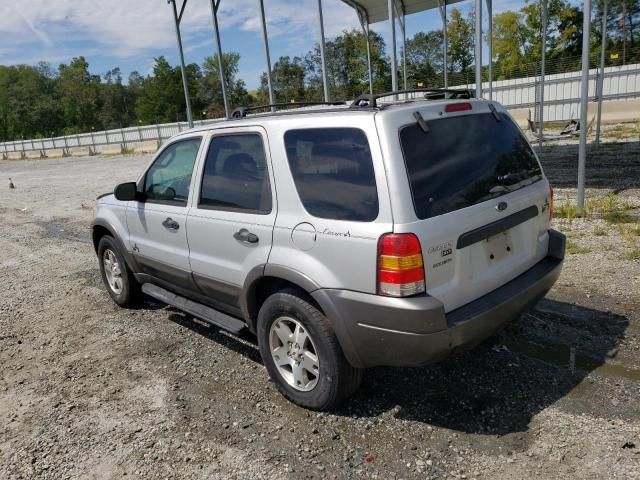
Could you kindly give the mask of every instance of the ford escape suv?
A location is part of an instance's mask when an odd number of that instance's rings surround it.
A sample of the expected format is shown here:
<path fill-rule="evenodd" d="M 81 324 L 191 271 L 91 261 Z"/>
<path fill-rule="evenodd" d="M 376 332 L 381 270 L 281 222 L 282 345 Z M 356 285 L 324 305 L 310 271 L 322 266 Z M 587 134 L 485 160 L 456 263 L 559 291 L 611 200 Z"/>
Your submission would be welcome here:
<path fill-rule="evenodd" d="M 475 345 L 539 301 L 559 277 L 564 255 L 565 236 L 549 228 L 554 195 L 533 150 L 506 110 L 498 103 L 477 99 L 457 99 L 445 92 L 425 99 L 382 102 L 378 96 L 360 97 L 349 106 L 326 106 L 247 116 L 242 109 L 237 118 L 180 133 L 166 143 L 135 182 L 121 184 L 98 199 L 92 234 L 102 276 L 110 297 L 121 306 L 131 305 L 144 293 L 234 334 L 246 329 L 256 335 L 263 362 L 279 391 L 296 404 L 321 411 L 332 407 L 358 389 L 363 368 L 377 366 L 423 366 Z"/>

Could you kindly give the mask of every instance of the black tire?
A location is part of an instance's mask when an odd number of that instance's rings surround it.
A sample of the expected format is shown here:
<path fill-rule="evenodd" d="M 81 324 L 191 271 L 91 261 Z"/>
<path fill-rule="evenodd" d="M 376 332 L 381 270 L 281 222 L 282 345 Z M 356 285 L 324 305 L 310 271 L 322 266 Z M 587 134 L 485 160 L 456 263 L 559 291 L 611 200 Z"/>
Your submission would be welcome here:
<path fill-rule="evenodd" d="M 100 271 L 103 282 L 109 294 L 115 303 L 122 307 L 128 307 L 135 306 L 139 301 L 141 297 L 141 287 L 135 278 L 119 249 L 113 237 L 106 235 L 100 239 L 98 246 L 98 255 Z M 122 286 L 121 291 L 117 292 L 110 284 L 105 269 L 105 265 L 104 258 L 107 251 L 113 252 L 118 264 L 121 273 L 120 277 Z"/>
<path fill-rule="evenodd" d="M 362 378 L 362 370 L 352 367 L 345 358 L 336 336 L 328 320 L 311 302 L 306 300 L 301 292 L 291 289 L 272 294 L 264 303 L 259 311 L 257 323 L 257 333 L 258 343 L 263 362 L 271 378 L 280 392 L 288 399 L 294 403 L 308 409 L 323 411 L 331 409 L 350 396 L 359 388 Z M 299 390 L 290 385 L 280 372 L 271 353 L 270 340 L 271 325 L 280 317 L 288 317 L 296 320 L 303 326 L 311 340 L 319 362 L 319 372 L 315 386 L 311 390 L 305 391 Z"/>

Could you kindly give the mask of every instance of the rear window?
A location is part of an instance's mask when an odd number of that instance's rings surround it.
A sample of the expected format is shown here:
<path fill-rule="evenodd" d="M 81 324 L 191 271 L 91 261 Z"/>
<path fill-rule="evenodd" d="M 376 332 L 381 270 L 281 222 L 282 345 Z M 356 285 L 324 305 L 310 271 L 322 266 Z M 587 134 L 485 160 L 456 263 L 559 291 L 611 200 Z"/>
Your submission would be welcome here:
<path fill-rule="evenodd" d="M 400 129 L 400 139 L 411 187 L 416 215 L 422 220 L 473 205 L 505 194 L 530 184 L 542 178 L 542 172 L 535 156 L 519 129 L 510 119 L 503 115 L 499 123 L 491 113 L 451 117 L 429 121 L 427 134 L 415 123 Z"/>
<path fill-rule="evenodd" d="M 321 218 L 354 221 L 373 221 L 378 215 L 378 199 L 372 159 L 369 145 L 366 135 L 362 130 L 354 128 L 320 128 L 314 129 L 289 130 L 284 137 L 288 160 L 298 193 L 304 207 L 311 215 Z"/>

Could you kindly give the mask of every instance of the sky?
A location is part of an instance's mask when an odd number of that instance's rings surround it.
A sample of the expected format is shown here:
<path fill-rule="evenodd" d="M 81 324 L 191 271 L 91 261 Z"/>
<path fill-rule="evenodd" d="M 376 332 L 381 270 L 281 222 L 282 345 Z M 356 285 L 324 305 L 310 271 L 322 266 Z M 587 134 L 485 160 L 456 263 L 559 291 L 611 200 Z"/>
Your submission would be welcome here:
<path fill-rule="evenodd" d="M 84 56 L 89 63 L 91 73 L 102 75 L 114 67 L 120 67 L 125 79 L 132 70 L 146 75 L 151 73 L 155 57 L 163 55 L 175 66 L 179 61 L 171 4 L 161 0 L 0 0 L 0 65 L 29 64 L 45 61 L 56 67 L 61 63 L 68 63 L 73 57 Z M 259 14 L 259 0 L 220 0 L 219 19 L 223 52 L 238 52 L 241 56 L 239 77 L 245 80 L 248 89 L 258 88 L 260 74 L 266 70 L 262 32 Z M 317 0 L 264 0 L 272 63 L 282 56 L 302 56 L 319 41 L 319 31 L 317 13 Z M 215 54 L 216 49 L 212 25 L 210 0 L 188 0 L 181 25 L 186 62 L 202 64 L 205 57 Z M 339 0 L 322 0 L 326 38 L 333 38 L 345 29 L 360 28 L 356 12 Z M 436 9 L 407 17 L 407 38 L 418 32 L 442 28 L 440 14 Z M 523 0 L 493 0 L 494 15 L 508 9 L 519 9 L 525 4 Z M 389 40 L 389 22 L 381 22 L 370 27 Z M 466 14 L 474 4 L 473 0 L 465 0 L 455 5 Z M 179 8 L 183 0 L 176 0 Z"/>

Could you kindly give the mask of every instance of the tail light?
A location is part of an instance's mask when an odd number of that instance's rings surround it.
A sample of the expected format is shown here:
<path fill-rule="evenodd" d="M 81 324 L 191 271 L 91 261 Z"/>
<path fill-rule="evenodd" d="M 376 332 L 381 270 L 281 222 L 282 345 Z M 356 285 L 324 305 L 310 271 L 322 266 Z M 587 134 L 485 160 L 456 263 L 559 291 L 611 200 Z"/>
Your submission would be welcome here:
<path fill-rule="evenodd" d="M 393 234 L 389 233 L 380 237 L 378 248 L 378 266 L 377 271 L 378 283 L 377 290 L 380 295 L 396 297 L 404 297 L 425 292 L 425 277 L 420 242 L 414 234 L 408 233 Z"/>
<path fill-rule="evenodd" d="M 549 184 L 549 221 L 551 221 L 553 216 L 554 198 L 554 194 L 553 189 L 550 183 Z"/>
<path fill-rule="evenodd" d="M 468 102 L 460 102 L 456 103 L 446 104 L 444 111 L 447 113 L 463 111 L 472 110 L 472 104 Z"/>

